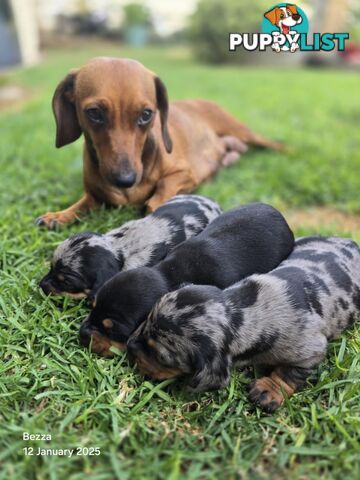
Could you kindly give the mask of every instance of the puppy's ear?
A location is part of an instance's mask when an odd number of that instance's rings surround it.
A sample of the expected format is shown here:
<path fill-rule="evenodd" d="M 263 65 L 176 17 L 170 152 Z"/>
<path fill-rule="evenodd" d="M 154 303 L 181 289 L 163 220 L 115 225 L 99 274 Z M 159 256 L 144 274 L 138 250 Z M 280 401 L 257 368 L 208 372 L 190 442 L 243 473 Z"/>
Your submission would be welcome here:
<path fill-rule="evenodd" d="M 166 88 L 164 84 L 159 77 L 155 77 L 155 86 L 156 90 L 157 106 L 160 112 L 161 128 L 163 141 L 167 152 L 171 154 L 172 148 L 172 142 L 171 138 L 169 134 L 167 122 L 168 118 L 168 114 L 169 106 L 168 97 Z"/>
<path fill-rule="evenodd" d="M 286 4 L 286 8 L 290 10 L 292 14 L 297 14 L 298 12 L 297 13 L 297 9 L 296 5 L 290 4 Z"/>
<path fill-rule="evenodd" d="M 273 9 L 265 13 L 264 16 L 266 18 L 274 25 L 277 23 L 277 8 L 279 7 L 274 7 Z"/>
<path fill-rule="evenodd" d="M 114 276 L 121 271 L 123 266 L 123 262 L 118 261 L 113 255 L 109 253 L 108 255 L 99 257 L 101 261 L 93 262 L 91 258 L 88 266 L 91 270 L 92 275 L 96 278 L 92 288 L 88 295 L 88 299 L 91 303 L 95 297 L 97 293 L 104 284 Z"/>
<path fill-rule="evenodd" d="M 205 360 L 199 353 L 195 365 L 196 370 L 195 373 L 188 383 L 187 388 L 189 391 L 198 392 L 219 389 L 224 387 L 229 383 L 230 377 L 230 356 L 225 354 L 221 357 L 216 357 L 210 360 Z"/>
<path fill-rule="evenodd" d="M 77 71 L 73 70 L 60 82 L 55 91 L 52 101 L 52 107 L 56 122 L 56 147 L 59 148 L 73 142 L 79 138 L 82 132 L 78 121 L 75 104 L 74 91 L 74 87 Z"/>

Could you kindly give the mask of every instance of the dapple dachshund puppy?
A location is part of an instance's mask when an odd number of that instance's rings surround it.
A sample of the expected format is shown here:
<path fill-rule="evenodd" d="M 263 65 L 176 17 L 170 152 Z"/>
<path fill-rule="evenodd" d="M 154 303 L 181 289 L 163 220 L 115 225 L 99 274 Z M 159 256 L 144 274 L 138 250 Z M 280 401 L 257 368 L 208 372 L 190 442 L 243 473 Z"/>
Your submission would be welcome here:
<path fill-rule="evenodd" d="M 207 284 L 225 288 L 245 277 L 256 272 L 261 273 L 271 271 L 293 250 L 294 237 L 283 216 L 270 205 L 256 203 L 238 207 L 219 216 L 197 236 L 193 237 L 179 245 L 161 262 L 152 268 L 145 267 L 118 274 L 107 282 L 99 291 L 95 299 L 95 307 L 82 325 L 80 331 L 80 338 L 83 345 L 87 346 L 92 339 L 91 350 L 104 356 L 111 356 L 110 346 L 123 348 L 130 335 L 147 316 L 157 301 L 166 293 L 176 289 L 184 283 Z"/>
<path fill-rule="evenodd" d="M 139 369 L 145 374 L 158 380 L 182 375 L 187 376 L 189 389 L 195 392 L 225 387 L 229 382 L 231 367 L 252 364 L 270 367 L 270 375 L 255 380 L 250 387 L 250 399 L 268 412 L 273 412 L 283 403 L 285 395 L 290 396 L 303 385 L 308 376 L 324 358 L 328 342 L 360 318 L 360 247 L 349 239 L 335 238 L 308 237 L 297 240 L 292 254 L 270 273 L 251 276 L 223 291 L 216 287 L 191 285 L 165 295 L 154 308 L 148 318 L 128 340 L 128 352 L 136 358 Z"/>
<path fill-rule="evenodd" d="M 75 141 L 83 134 L 85 140 L 83 153 L 85 194 L 77 203 L 62 211 L 46 213 L 37 219 L 37 224 L 51 228 L 74 221 L 82 214 L 104 204 L 117 206 L 127 204 L 146 205 L 149 211 L 153 211 L 176 194 L 189 192 L 214 173 L 223 165 L 232 164 L 246 149 L 247 144 L 263 147 L 281 149 L 280 145 L 256 134 L 214 103 L 202 100 L 177 101 L 169 104 L 166 87 L 160 78 L 137 61 L 126 59 L 99 57 L 91 60 L 81 68 L 71 71 L 59 84 L 55 91 L 52 104 L 56 122 L 56 147 L 62 147 Z"/>
<path fill-rule="evenodd" d="M 120 227 L 102 235 L 97 233 L 87 232 L 76 234 L 65 240 L 55 250 L 50 271 L 40 282 L 41 289 L 47 294 L 67 294 L 76 298 L 88 297 L 92 299 L 101 286 L 116 273 L 143 266 L 152 266 L 159 262 L 177 245 L 183 241 L 199 233 L 220 214 L 221 210 L 217 203 L 205 197 L 194 195 L 177 195 L 160 207 L 152 214 L 142 219 L 130 221 Z"/>

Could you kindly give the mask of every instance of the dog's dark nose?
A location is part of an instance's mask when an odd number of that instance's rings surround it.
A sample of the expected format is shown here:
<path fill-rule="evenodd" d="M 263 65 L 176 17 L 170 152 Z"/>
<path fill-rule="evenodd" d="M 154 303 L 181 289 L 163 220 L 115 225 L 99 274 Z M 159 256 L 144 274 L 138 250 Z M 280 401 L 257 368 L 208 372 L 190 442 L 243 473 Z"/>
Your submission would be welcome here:
<path fill-rule="evenodd" d="M 135 355 L 138 350 L 138 345 L 136 341 L 130 338 L 127 343 L 127 351 L 131 356 L 135 356 Z"/>
<path fill-rule="evenodd" d="M 292 14 L 292 18 L 296 21 L 298 21 L 300 19 L 300 15 L 298 14 Z"/>
<path fill-rule="evenodd" d="M 44 295 L 49 295 L 51 292 L 50 284 L 49 280 L 45 278 L 42 279 L 40 283 L 40 287 L 43 291 L 46 294 Z"/>
<path fill-rule="evenodd" d="M 122 173 L 114 173 L 112 176 L 112 180 L 113 184 L 117 186 L 119 188 L 128 188 L 134 185 L 134 184 L 136 180 L 136 174 L 133 170 L 129 170 Z"/>
<path fill-rule="evenodd" d="M 85 320 L 82 324 L 80 328 L 79 337 L 80 335 L 80 342 L 84 347 L 88 347 L 90 343 L 93 330 L 91 325 L 89 321 Z"/>

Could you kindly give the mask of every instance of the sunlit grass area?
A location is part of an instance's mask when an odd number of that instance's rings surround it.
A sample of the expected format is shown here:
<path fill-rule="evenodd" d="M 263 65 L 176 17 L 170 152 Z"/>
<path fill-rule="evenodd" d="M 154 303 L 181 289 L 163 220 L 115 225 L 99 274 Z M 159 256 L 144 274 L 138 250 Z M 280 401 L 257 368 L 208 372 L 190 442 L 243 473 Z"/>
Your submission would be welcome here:
<path fill-rule="evenodd" d="M 56 85 L 70 69 L 97 55 L 125 56 L 139 59 L 163 78 L 171 99 L 202 97 L 216 101 L 258 132 L 288 144 L 288 153 L 252 150 L 234 165 L 200 188 L 199 192 L 214 198 L 226 209 L 245 202 L 259 200 L 271 203 L 287 214 L 294 226 L 296 235 L 320 233 L 350 236 L 360 242 L 359 216 L 360 168 L 359 104 L 355 100 L 360 77 L 354 72 L 303 70 L 263 70 L 259 68 L 213 67 L 194 63 L 184 49 L 166 50 L 157 49 L 131 50 L 104 44 L 92 44 L 68 50 L 47 51 L 43 63 L 30 69 L 9 72 L 1 83 L 16 84 L 26 90 L 26 100 L 0 112 L 0 263 L 1 380 L 0 385 L 0 478 L 7 479 L 101 479 L 208 479 L 217 478 L 266 479 L 359 478 L 360 356 L 359 328 L 349 332 L 330 345 L 327 360 L 320 366 L 318 383 L 291 398 L 277 414 L 266 416 L 247 402 L 246 386 L 254 375 L 254 370 L 234 372 L 230 386 L 222 391 L 200 395 L 186 394 L 178 384 L 167 381 L 160 383 L 144 381 L 129 364 L 124 353 L 111 360 L 99 358 L 79 346 L 77 329 L 88 311 L 85 303 L 45 298 L 37 286 L 54 248 L 71 233 L 82 230 L 105 231 L 141 214 L 134 208 L 103 210 L 66 229 L 51 232 L 38 229 L 32 221 L 41 213 L 66 207 L 79 198 L 82 192 L 82 172 L 81 141 L 60 150 L 54 148 L 55 127 L 51 110 L 51 98 Z M 52 448 L 100 447 L 102 455 L 44 456 L 35 455 L 38 446 Z M 21 435 L 25 432 L 52 434 L 50 442 L 24 442 Z M 324 212 L 319 222 L 308 222 L 314 210 Z M 24 456 L 23 447 L 34 446 L 34 456 Z M 348 222 L 337 221 L 331 212 L 346 218 Z"/>

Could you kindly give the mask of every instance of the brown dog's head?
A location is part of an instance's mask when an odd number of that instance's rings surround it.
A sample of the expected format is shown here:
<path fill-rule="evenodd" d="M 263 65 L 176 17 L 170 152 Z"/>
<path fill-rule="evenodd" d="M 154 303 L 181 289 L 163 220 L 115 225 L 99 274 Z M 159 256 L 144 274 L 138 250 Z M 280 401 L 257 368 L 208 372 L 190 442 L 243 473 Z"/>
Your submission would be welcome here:
<path fill-rule="evenodd" d="M 291 4 L 287 4 L 283 7 L 275 7 L 269 11 L 264 14 L 265 18 L 266 18 L 274 25 L 278 26 L 281 32 L 286 34 L 293 26 L 301 22 L 302 18 L 298 12 L 296 5 Z"/>
<path fill-rule="evenodd" d="M 57 126 L 56 145 L 59 148 L 76 140 L 84 133 L 89 154 L 98 167 L 100 174 L 104 180 L 120 188 L 128 188 L 140 182 L 143 174 L 143 154 L 153 143 L 153 131 L 159 131 L 166 150 L 169 154 L 173 148 L 167 125 L 168 109 L 167 91 L 161 80 L 139 63 L 133 60 L 102 57 L 93 59 L 80 69 L 71 71 L 60 83 L 55 91 L 52 104 Z M 157 109 L 160 114 L 160 122 L 156 121 Z"/>

